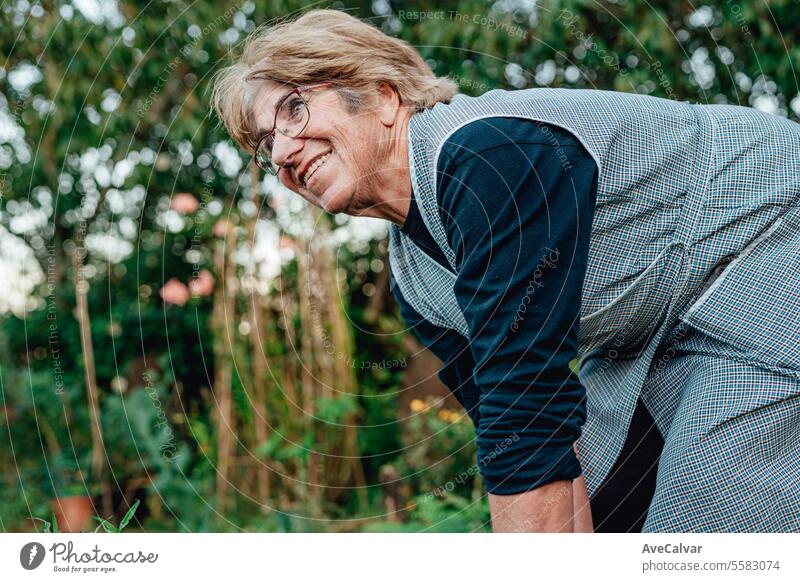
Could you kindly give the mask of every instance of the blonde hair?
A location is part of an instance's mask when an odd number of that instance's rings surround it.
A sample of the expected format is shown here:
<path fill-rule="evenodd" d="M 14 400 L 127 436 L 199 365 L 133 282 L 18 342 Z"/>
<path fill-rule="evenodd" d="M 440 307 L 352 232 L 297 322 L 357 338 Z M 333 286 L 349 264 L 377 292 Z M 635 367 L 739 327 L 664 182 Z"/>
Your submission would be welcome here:
<path fill-rule="evenodd" d="M 251 103 L 254 92 L 253 81 L 267 80 L 281 84 L 296 85 L 332 81 L 351 112 L 359 109 L 379 83 L 387 83 L 397 91 L 401 104 L 418 111 L 429 108 L 439 102 L 448 103 L 458 91 L 458 84 L 445 77 L 437 77 L 419 53 L 407 42 L 387 35 L 373 26 L 338 10 L 321 9 L 310 11 L 296 19 L 260 27 L 249 36 L 238 61 L 215 74 L 211 100 L 212 106 L 231 137 L 241 146 L 251 152 L 255 149 L 254 116 Z"/>

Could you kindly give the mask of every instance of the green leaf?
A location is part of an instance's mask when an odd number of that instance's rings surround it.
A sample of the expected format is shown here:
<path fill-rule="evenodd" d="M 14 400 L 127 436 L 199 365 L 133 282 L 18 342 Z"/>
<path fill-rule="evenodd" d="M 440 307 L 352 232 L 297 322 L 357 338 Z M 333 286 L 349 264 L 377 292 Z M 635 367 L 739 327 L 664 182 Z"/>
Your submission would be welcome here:
<path fill-rule="evenodd" d="M 137 499 L 131 506 L 124 516 L 120 522 L 119 527 L 117 531 L 120 532 L 127 526 L 133 517 L 141 501 Z"/>
<path fill-rule="evenodd" d="M 109 521 L 98 516 L 92 516 L 95 520 L 99 522 L 107 533 L 118 533 L 117 528 Z"/>

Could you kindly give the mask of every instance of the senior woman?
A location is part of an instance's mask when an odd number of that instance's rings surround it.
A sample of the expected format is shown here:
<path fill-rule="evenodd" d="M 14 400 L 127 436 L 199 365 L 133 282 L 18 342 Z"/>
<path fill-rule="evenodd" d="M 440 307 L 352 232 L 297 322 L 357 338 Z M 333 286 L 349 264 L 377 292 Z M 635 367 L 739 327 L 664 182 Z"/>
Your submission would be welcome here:
<path fill-rule="evenodd" d="M 328 212 L 389 219 L 392 288 L 404 317 L 444 365 L 439 375 L 465 407 L 476 426 L 479 467 L 486 481 L 494 531 L 800 531 L 800 127 L 787 120 L 737 106 L 706 106 L 598 90 L 538 89 L 490 92 L 475 98 L 458 94 L 453 81 L 436 77 L 414 48 L 340 11 L 317 10 L 251 36 L 240 59 L 218 75 L 211 101 L 231 136 L 287 187 Z M 569 363 L 580 357 L 578 375 Z"/>

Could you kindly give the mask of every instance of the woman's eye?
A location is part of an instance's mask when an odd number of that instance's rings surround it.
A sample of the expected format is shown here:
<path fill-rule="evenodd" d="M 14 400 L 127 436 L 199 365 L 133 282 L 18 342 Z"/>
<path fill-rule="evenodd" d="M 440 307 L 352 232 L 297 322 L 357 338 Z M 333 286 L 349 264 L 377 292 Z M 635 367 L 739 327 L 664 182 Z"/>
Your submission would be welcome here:
<path fill-rule="evenodd" d="M 298 98 L 292 98 L 289 102 L 287 107 L 288 113 L 288 118 L 292 120 L 297 120 L 302 116 L 302 112 L 305 106 L 305 104 L 302 99 Z"/>

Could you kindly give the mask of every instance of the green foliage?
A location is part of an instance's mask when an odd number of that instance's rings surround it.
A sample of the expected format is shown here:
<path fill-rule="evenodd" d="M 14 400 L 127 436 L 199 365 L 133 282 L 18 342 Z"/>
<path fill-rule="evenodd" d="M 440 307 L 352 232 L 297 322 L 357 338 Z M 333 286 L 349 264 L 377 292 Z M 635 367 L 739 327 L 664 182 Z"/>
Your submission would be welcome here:
<path fill-rule="evenodd" d="M 106 533 L 120 533 L 125 529 L 132 519 L 141 501 L 137 499 L 130 507 L 120 521 L 118 526 L 114 526 L 110 521 L 94 515 L 93 518 L 100 523 Z"/>
<path fill-rule="evenodd" d="M 412 400 L 412 409 L 407 420 L 407 429 L 404 436 L 404 453 L 397 463 L 401 474 L 406 475 L 414 490 L 422 493 L 431 494 L 443 488 L 468 498 L 479 476 L 475 459 L 474 428 L 463 410 L 448 410 L 432 399 L 424 403 Z"/>
<path fill-rule="evenodd" d="M 51 514 L 51 520 L 49 521 L 38 518 L 36 518 L 37 521 L 41 521 L 43 524 L 42 529 L 42 533 L 59 533 L 59 529 L 57 520 L 55 514 Z"/>
<path fill-rule="evenodd" d="M 316 399 L 316 416 L 324 422 L 335 424 L 345 422 L 349 415 L 358 411 L 358 404 L 354 395 L 350 394 L 343 394 L 332 397 Z"/>
<path fill-rule="evenodd" d="M 473 501 L 454 495 L 448 494 L 444 497 L 426 496 L 417 497 L 410 513 L 410 519 L 405 522 L 385 522 L 368 525 L 364 530 L 375 533 L 382 532 L 404 533 L 409 532 L 440 533 L 449 532 L 489 532 L 489 513 L 488 502 L 485 497 Z"/>

